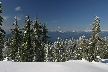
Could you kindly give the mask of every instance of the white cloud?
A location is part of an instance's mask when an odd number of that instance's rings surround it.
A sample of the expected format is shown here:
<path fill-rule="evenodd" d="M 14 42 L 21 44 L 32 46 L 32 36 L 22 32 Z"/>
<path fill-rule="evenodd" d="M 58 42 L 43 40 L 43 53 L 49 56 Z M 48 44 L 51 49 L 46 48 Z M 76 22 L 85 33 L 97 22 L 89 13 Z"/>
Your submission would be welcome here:
<path fill-rule="evenodd" d="M 10 31 L 10 29 L 13 28 L 5 24 L 3 24 L 1 28 L 6 31 Z"/>
<path fill-rule="evenodd" d="M 21 20 L 21 17 L 17 17 L 17 20 Z"/>
<path fill-rule="evenodd" d="M 60 28 L 59 26 L 58 28 Z"/>
<path fill-rule="evenodd" d="M 15 8 L 15 11 L 17 11 L 21 10 L 21 7 L 19 6 Z"/>
<path fill-rule="evenodd" d="M 6 20 L 10 17 L 12 16 L 2 16 L 4 20 Z"/>
<path fill-rule="evenodd" d="M 59 22 L 57 21 L 52 21 L 55 22 Z"/>
<path fill-rule="evenodd" d="M 19 14 L 17 15 L 16 16 L 17 20 L 23 20 L 21 19 L 25 18 L 23 14 Z"/>

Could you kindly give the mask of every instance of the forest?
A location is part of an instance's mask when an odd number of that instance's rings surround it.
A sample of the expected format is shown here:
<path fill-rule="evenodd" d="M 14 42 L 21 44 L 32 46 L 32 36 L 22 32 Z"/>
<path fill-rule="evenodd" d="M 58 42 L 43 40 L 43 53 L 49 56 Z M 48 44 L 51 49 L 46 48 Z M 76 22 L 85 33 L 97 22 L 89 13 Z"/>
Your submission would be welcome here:
<path fill-rule="evenodd" d="M 85 35 L 81 36 L 81 39 L 74 39 L 72 38 L 64 40 L 58 37 L 57 41 L 53 42 L 50 42 L 49 39 L 50 37 L 47 35 L 48 31 L 47 27 L 45 23 L 43 24 L 38 22 L 38 17 L 36 16 L 34 20 L 35 21 L 31 21 L 29 17 L 30 16 L 26 16 L 25 20 L 25 24 L 24 24 L 23 28 L 19 28 L 18 24 L 17 20 L 18 22 L 16 15 L 14 18 L 14 24 L 12 24 L 14 28 L 12 29 L 10 29 L 12 36 L 11 38 L 6 37 L 6 33 L 2 28 L 3 17 L 1 15 L 0 18 L 0 61 L 4 61 L 2 60 L 6 57 L 10 57 L 16 62 L 64 62 L 70 60 L 80 60 L 84 59 L 90 62 L 94 61 L 98 62 L 100 58 L 101 59 L 105 59 L 108 58 L 108 41 L 106 37 L 104 38 L 100 38 L 100 31 L 101 33 L 100 26 L 100 22 L 99 17 L 95 16 L 95 18 L 92 25 L 93 26 L 92 31 L 91 37 L 90 39 L 86 39 Z M 2 4 L 0 4 L 0 15 L 2 12 Z"/>

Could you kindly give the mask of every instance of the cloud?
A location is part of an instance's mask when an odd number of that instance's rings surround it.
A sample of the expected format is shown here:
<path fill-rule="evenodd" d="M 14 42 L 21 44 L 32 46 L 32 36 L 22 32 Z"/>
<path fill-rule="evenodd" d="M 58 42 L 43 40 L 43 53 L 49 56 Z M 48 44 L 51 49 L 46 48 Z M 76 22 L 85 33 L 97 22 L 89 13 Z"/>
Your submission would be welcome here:
<path fill-rule="evenodd" d="M 59 22 L 57 21 L 51 21 L 54 22 Z"/>
<path fill-rule="evenodd" d="M 2 16 L 4 20 L 6 20 L 12 16 Z"/>
<path fill-rule="evenodd" d="M 20 11 L 21 9 L 21 7 L 19 6 L 15 8 L 15 11 Z"/>
<path fill-rule="evenodd" d="M 10 29 L 13 28 L 5 24 L 3 24 L 1 28 L 6 31 L 10 31 Z"/>
<path fill-rule="evenodd" d="M 16 14 L 17 20 L 23 20 L 21 19 L 25 18 L 23 14 L 18 14 L 17 16 Z"/>
<path fill-rule="evenodd" d="M 59 26 L 58 28 L 60 28 Z"/>
<path fill-rule="evenodd" d="M 21 20 L 21 17 L 17 17 L 17 20 Z"/>

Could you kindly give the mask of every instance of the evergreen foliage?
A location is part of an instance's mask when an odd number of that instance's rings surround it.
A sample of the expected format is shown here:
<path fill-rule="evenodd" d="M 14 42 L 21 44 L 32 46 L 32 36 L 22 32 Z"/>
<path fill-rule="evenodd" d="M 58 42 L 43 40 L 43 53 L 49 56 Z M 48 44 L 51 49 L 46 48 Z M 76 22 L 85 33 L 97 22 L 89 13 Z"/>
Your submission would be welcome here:
<path fill-rule="evenodd" d="M 44 61 L 45 52 L 44 51 L 44 47 L 42 46 L 42 42 L 41 38 L 42 34 L 42 24 L 38 23 L 37 21 L 38 17 L 36 16 L 32 26 L 32 32 L 33 30 L 32 35 L 33 36 L 32 43 L 33 49 L 34 57 L 33 61 L 42 62 Z"/>
<path fill-rule="evenodd" d="M 10 47 L 10 39 L 6 37 L 4 39 L 5 43 L 4 41 L 4 48 L 2 49 L 3 53 L 3 59 L 6 57 L 8 57 L 10 50 L 9 45 Z"/>
<path fill-rule="evenodd" d="M 44 23 L 42 27 L 42 42 L 47 43 L 48 43 L 48 39 L 51 38 L 46 34 L 48 33 L 48 29 L 46 28 L 46 24 Z"/>
<path fill-rule="evenodd" d="M 81 43 L 80 42 L 80 47 L 82 50 L 82 54 L 81 54 L 83 59 L 86 59 L 87 56 L 86 56 L 88 52 L 87 51 L 87 44 L 85 38 L 85 36 L 82 36 Z"/>
<path fill-rule="evenodd" d="M 0 61 L 3 60 L 3 55 L 2 50 L 4 47 L 4 39 L 6 32 L 1 28 L 3 20 L 2 16 L 0 16 Z M 2 4 L 0 2 L 0 15 L 2 12 Z"/>
<path fill-rule="evenodd" d="M 99 17 L 95 16 L 95 19 L 93 23 L 93 28 L 92 28 L 92 36 L 89 44 L 89 54 L 90 56 L 88 56 L 89 57 L 89 61 L 93 61 L 94 60 L 94 61 L 98 61 L 97 57 L 99 55 L 98 53 L 99 53 L 99 50 L 100 48 L 98 49 L 98 47 L 97 46 L 99 45 L 100 42 L 102 42 L 101 38 L 100 38 L 100 32 L 102 31 L 100 30 L 100 20 L 99 20 Z M 99 46 L 100 47 L 100 46 Z"/>
<path fill-rule="evenodd" d="M 22 35 L 23 37 L 21 51 L 22 49 L 21 53 L 22 51 L 21 55 L 23 56 L 21 56 L 22 62 L 32 62 L 33 58 L 33 53 L 32 55 L 33 51 L 31 40 L 31 32 L 32 34 L 31 27 L 31 22 L 29 16 L 26 16 L 25 25 L 22 29 L 23 30 L 24 30 Z"/>
<path fill-rule="evenodd" d="M 17 18 L 16 15 L 14 19 L 15 19 L 13 26 L 15 27 L 12 29 L 11 28 L 12 33 L 11 31 L 12 35 L 12 36 L 10 44 L 10 55 L 9 56 L 15 61 L 20 61 L 21 60 L 20 57 L 21 53 L 20 55 L 21 47 L 22 37 L 21 39 L 22 35 L 21 37 L 21 31 L 19 29 L 17 22 Z"/>

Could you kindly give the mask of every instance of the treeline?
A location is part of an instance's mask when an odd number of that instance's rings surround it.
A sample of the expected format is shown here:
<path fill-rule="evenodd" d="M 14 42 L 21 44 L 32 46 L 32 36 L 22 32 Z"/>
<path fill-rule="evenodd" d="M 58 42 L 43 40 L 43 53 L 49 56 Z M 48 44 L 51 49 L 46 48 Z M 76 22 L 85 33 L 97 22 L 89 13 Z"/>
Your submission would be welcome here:
<path fill-rule="evenodd" d="M 101 33 L 100 26 L 100 21 L 98 17 L 96 15 L 95 18 L 92 25 L 93 25 L 91 38 L 87 40 L 85 36 L 80 37 L 80 39 L 76 39 L 76 40 L 72 38 L 70 39 L 63 40 L 59 38 L 58 39 L 56 42 L 52 43 L 47 40 L 50 38 L 47 34 L 48 33 L 48 29 L 47 29 L 45 24 L 38 23 L 37 18 L 38 20 L 37 16 L 36 16 L 34 21 L 31 21 L 29 17 L 30 16 L 26 16 L 25 22 L 25 26 L 23 28 L 19 28 L 18 26 L 17 17 L 14 18 L 14 20 L 15 20 L 13 25 L 14 27 L 14 28 L 9 30 L 11 30 L 12 37 L 8 39 L 5 35 L 5 31 L 1 28 L 3 20 L 3 19 L 0 15 L 0 58 L 1 62 L 5 57 L 10 57 L 16 62 L 64 62 L 70 60 L 81 60 L 82 58 L 85 59 L 90 62 L 95 61 L 99 61 L 99 58 L 108 58 L 108 38 L 100 38 L 100 31 Z M 2 4 L 0 4 L 0 13 L 2 13 Z"/>
<path fill-rule="evenodd" d="M 0 47 L 1 45 L 0 50 L 1 48 L 0 52 L 1 50 L 0 55 L 0 60 L 2 60 L 6 57 L 10 57 L 14 60 L 17 61 L 26 62 L 30 62 L 35 61 L 40 62 L 38 61 L 43 62 L 44 60 L 44 56 L 45 54 L 43 46 L 46 43 L 48 43 L 48 39 L 51 37 L 47 36 L 48 30 L 46 27 L 46 24 L 44 24 L 38 23 L 37 18 L 38 20 L 37 16 L 36 16 L 34 21 L 31 21 L 29 17 L 30 16 L 26 16 L 25 22 L 25 26 L 23 28 L 19 28 L 18 26 L 17 17 L 14 18 L 14 20 L 15 20 L 13 25 L 14 27 L 14 28 L 9 30 L 11 30 L 12 37 L 9 39 L 5 38 L 6 37 L 5 35 L 5 31 L 0 27 L 1 34 L 0 37 Z M 0 22 L 2 23 L 0 23 L 2 27 L 3 18 L 0 15 Z M 0 13 L 2 13 L 2 4 L 0 4 L 0 9 L 1 7 L 0 11 L 1 9 Z M 8 44 L 6 43 L 6 39 L 10 42 Z"/>

